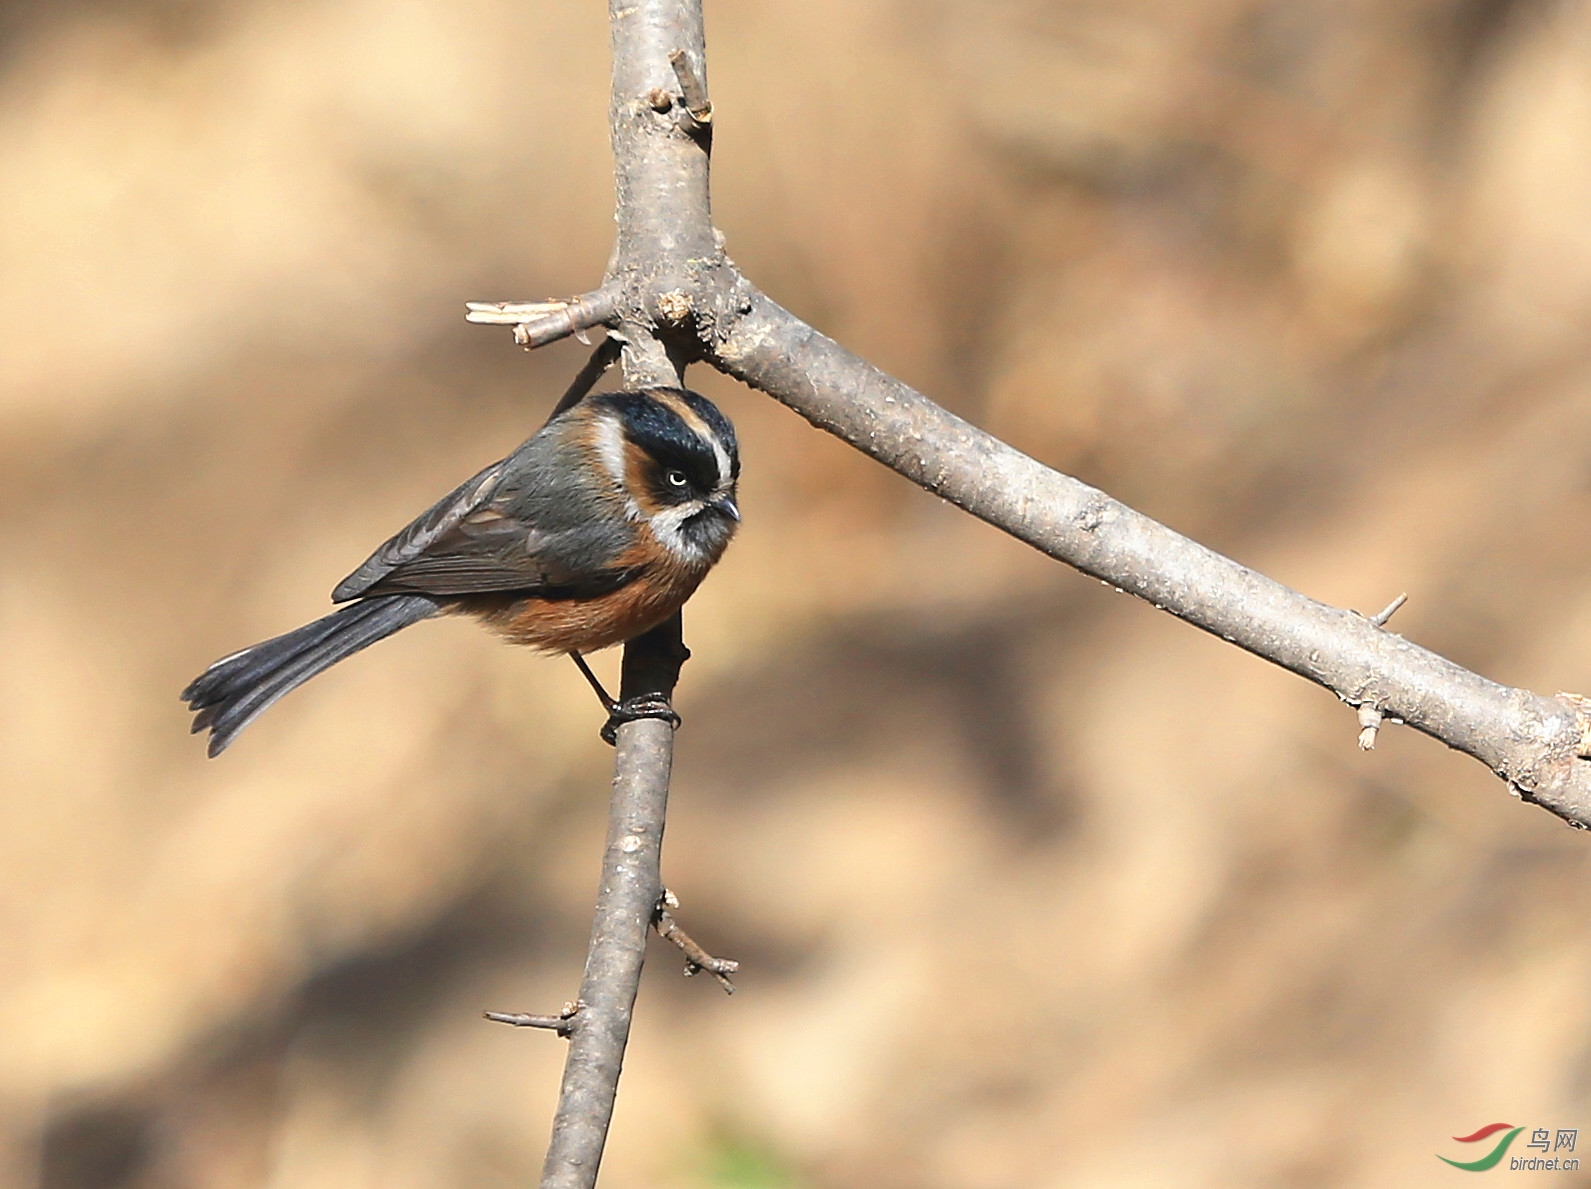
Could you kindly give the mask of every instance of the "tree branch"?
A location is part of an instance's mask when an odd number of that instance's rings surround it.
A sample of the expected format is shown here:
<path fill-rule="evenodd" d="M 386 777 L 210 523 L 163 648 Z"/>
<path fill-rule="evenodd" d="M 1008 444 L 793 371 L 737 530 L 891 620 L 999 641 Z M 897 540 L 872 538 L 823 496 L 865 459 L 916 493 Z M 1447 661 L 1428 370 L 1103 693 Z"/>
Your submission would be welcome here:
<path fill-rule="evenodd" d="M 557 1015 L 546 1015 L 523 1013 L 483 1012 L 483 1018 L 517 1027 L 528 1027 L 555 1031 L 561 1037 L 568 1038 L 572 1033 L 572 1019 L 587 1006 L 579 1000 L 565 1004 Z"/>
<path fill-rule="evenodd" d="M 563 1024 L 570 1043 L 542 1181 L 543 1189 L 587 1189 L 595 1183 L 616 1094 L 649 932 L 662 892 L 660 859 L 672 758 L 673 727 L 655 718 L 621 724 L 617 731 L 615 769 L 602 877 L 577 1010 Z M 625 646 L 620 698 L 652 694 L 670 697 L 687 653 L 680 642 L 681 622 L 678 613 L 663 625 Z"/>
<path fill-rule="evenodd" d="M 605 333 L 601 341 L 594 349 L 586 364 L 576 376 L 549 414 L 547 421 L 551 421 L 583 399 L 619 357 L 623 343 L 609 333 Z"/>
<path fill-rule="evenodd" d="M 678 908 L 678 901 L 666 888 L 662 898 L 656 906 L 653 923 L 661 937 L 678 947 L 687 959 L 684 975 L 690 977 L 703 970 L 711 974 L 727 994 L 733 994 L 735 988 L 730 976 L 739 970 L 739 963 L 734 960 L 717 957 L 709 953 L 677 924 L 669 910 Z"/>
<path fill-rule="evenodd" d="M 513 324 L 515 341 L 528 349 L 543 346 L 607 322 L 614 316 L 620 298 L 617 290 L 605 286 L 589 293 L 568 299 L 554 299 L 536 302 L 467 302 L 466 320 L 475 324 Z"/>
<path fill-rule="evenodd" d="M 615 164 L 617 240 L 607 275 L 595 294 L 516 328 L 516 341 L 532 347 L 572 332 L 577 323 L 611 325 L 628 388 L 682 384 L 685 365 L 698 353 L 678 295 L 696 261 L 722 253 L 710 224 L 706 139 L 687 136 L 647 98 L 676 74 L 670 55 L 705 61 L 700 2 L 609 0 L 613 72 L 610 125 Z M 663 895 L 660 860 L 673 748 L 673 726 L 646 718 L 619 724 L 615 736 L 615 771 L 603 871 L 579 1000 L 582 1008 L 564 1024 L 570 1043 L 542 1181 L 543 1189 L 588 1189 L 595 1184 L 615 1099 L 650 929 Z M 649 697 L 669 701 L 686 657 L 679 614 L 624 648 L 620 702 Z M 613 360 L 612 345 L 601 343 L 558 407 L 578 401 Z"/>
<path fill-rule="evenodd" d="M 613 79 L 609 116 L 614 156 L 617 238 L 601 287 L 579 298 L 529 303 L 471 303 L 470 321 L 514 325 L 516 341 L 532 348 L 601 324 L 611 329 L 559 407 L 580 399 L 611 362 L 618 343 L 627 387 L 679 384 L 689 363 L 705 361 L 752 385 L 921 486 L 1052 556 L 1329 689 L 1359 710 L 1360 746 L 1370 746 L 1382 721 L 1403 721 L 1484 762 L 1522 796 L 1578 826 L 1591 828 L 1591 702 L 1572 694 L 1550 698 L 1496 684 L 1383 629 L 1398 602 L 1371 619 L 1318 603 L 1176 533 L 1074 478 L 1055 472 L 959 418 L 852 354 L 758 292 L 736 269 L 711 223 L 708 178 L 712 106 L 708 96 L 700 0 L 609 0 Z M 661 910 L 660 854 L 672 753 L 672 730 L 666 722 L 644 718 L 618 727 L 607 851 L 578 1012 L 559 1017 L 493 1016 L 568 1033 L 570 1044 L 543 1189 L 587 1189 L 594 1184 L 611 1114 L 650 924 L 655 918 L 695 964 L 726 977 L 734 965 L 699 950 Z M 622 697 L 670 696 L 685 653 L 678 617 L 625 647 Z"/>
<path fill-rule="evenodd" d="M 1055 472 L 963 420 L 844 349 L 742 282 L 738 305 L 745 312 L 716 345 L 714 363 L 925 488 L 1051 556 L 1320 685 L 1355 707 L 1369 705 L 1386 718 L 1400 720 L 1485 763 L 1518 794 L 1582 828 L 1591 827 L 1591 770 L 1581 746 L 1589 724 L 1584 710 L 1564 697 L 1551 698 L 1494 683 L 1355 614 L 1319 603 L 1188 539 L 1074 478 Z"/>

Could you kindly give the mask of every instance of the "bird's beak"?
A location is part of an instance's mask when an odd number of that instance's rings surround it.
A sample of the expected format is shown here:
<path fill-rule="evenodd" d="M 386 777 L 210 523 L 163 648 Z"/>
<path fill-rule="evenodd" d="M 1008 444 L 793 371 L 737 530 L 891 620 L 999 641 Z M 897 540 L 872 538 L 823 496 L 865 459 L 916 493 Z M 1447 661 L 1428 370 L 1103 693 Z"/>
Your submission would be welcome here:
<path fill-rule="evenodd" d="M 742 519 L 737 506 L 733 499 L 729 497 L 724 497 L 712 502 L 710 506 L 733 521 L 738 522 Z"/>

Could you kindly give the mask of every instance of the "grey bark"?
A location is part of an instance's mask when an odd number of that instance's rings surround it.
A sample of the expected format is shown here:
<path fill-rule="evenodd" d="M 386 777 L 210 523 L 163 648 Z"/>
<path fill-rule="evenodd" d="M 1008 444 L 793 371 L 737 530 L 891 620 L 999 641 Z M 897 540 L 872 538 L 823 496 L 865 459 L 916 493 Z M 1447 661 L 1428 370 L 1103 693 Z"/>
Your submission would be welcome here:
<path fill-rule="evenodd" d="M 568 1022 L 569 1049 L 541 1184 L 546 1189 L 584 1189 L 595 1183 L 616 1096 L 649 930 L 663 894 L 660 860 L 672 758 L 673 727 L 655 718 L 620 725 L 616 740 L 615 770 L 601 880 L 578 1009 Z M 645 694 L 671 695 L 686 653 L 680 642 L 680 617 L 676 614 L 668 623 L 625 646 L 621 698 Z"/>
<path fill-rule="evenodd" d="M 1591 825 L 1591 764 L 1581 757 L 1587 723 L 1578 700 L 1544 696 L 1494 683 L 1347 610 L 1326 606 L 1200 545 L 1074 478 L 1054 471 L 948 412 L 906 385 L 869 365 L 742 282 L 739 315 L 715 345 L 714 362 L 918 484 L 1051 556 L 1333 691 L 1351 706 L 1369 706 L 1389 720 L 1402 721 L 1485 763 L 1518 794 L 1583 829 Z"/>

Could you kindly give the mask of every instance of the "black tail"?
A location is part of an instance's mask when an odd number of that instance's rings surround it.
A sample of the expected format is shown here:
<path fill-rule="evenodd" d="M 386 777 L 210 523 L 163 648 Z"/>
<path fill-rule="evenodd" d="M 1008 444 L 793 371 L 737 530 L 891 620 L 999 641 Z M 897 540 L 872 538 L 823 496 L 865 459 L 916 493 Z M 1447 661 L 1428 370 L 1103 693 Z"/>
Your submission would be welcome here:
<path fill-rule="evenodd" d="M 215 662 L 182 692 L 181 697 L 196 714 L 192 732 L 210 728 L 209 757 L 218 756 L 244 727 L 278 699 L 317 674 L 371 644 L 438 612 L 438 603 L 419 594 L 371 597 L 340 609 L 323 618 Z"/>

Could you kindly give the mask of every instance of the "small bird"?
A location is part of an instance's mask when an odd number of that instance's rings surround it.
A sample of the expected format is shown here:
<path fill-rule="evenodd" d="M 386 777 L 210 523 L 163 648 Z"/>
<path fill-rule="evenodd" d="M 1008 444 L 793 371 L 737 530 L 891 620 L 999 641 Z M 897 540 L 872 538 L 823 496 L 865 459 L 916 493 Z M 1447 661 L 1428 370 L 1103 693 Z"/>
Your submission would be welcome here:
<path fill-rule="evenodd" d="M 350 604 L 321 619 L 216 661 L 180 695 L 195 713 L 193 732 L 210 728 L 208 756 L 218 756 L 247 724 L 282 696 L 342 659 L 414 623 L 439 614 L 470 614 L 512 642 L 572 656 L 616 717 L 624 717 L 591 676 L 580 655 L 630 640 L 660 624 L 683 605 L 723 553 L 741 520 L 735 497 L 740 465 L 734 428 L 715 405 L 699 394 L 679 388 L 591 395 L 558 414 L 507 458 L 484 469 L 444 497 L 379 548 L 332 592 L 332 602 Z M 630 716 L 672 717 L 672 710 L 652 708 Z"/>

